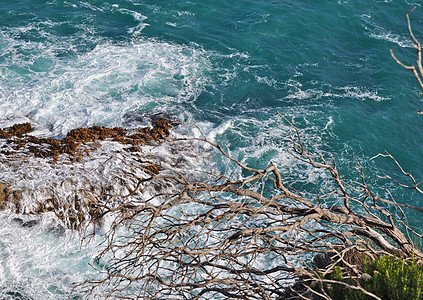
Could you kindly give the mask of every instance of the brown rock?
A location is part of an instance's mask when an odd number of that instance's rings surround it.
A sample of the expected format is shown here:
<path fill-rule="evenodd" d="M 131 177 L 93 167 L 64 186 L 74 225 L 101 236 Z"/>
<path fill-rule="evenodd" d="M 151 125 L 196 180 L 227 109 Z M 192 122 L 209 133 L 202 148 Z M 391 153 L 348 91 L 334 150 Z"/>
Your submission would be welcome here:
<path fill-rule="evenodd" d="M 60 140 L 49 138 L 38 138 L 27 134 L 32 131 L 32 127 L 30 123 L 16 124 L 8 128 L 0 129 L 0 139 L 7 139 L 7 143 L 13 145 L 12 148 L 17 151 L 28 145 L 26 149 L 36 157 L 40 157 L 51 158 L 53 163 L 57 162 L 59 155 L 66 153 L 73 157 L 71 161 L 81 161 L 80 146 L 99 141 L 109 140 L 118 142 L 126 145 L 130 145 L 130 151 L 135 151 L 139 145 L 144 145 L 148 143 L 161 143 L 169 134 L 171 126 L 167 120 L 158 118 L 155 121 L 153 128 L 146 127 L 137 129 L 135 133 L 129 135 L 127 130 L 120 127 L 110 128 L 99 126 L 95 126 L 88 128 L 80 128 L 71 130 L 66 137 Z M 10 155 L 14 152 L 5 149 L 0 152 L 6 155 Z"/>

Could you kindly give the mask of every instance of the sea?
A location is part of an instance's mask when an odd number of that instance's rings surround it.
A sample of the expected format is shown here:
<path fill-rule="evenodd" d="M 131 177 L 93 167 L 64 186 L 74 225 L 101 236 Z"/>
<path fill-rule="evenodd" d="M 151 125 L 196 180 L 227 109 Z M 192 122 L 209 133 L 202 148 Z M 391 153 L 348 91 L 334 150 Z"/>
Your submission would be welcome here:
<path fill-rule="evenodd" d="M 145 126 L 149 115 L 165 115 L 180 122 L 196 124 L 211 141 L 221 144 L 237 160 L 255 168 L 265 168 L 271 161 L 301 190 L 328 186 L 330 176 L 310 167 L 297 168 L 296 160 L 289 153 L 288 137 L 296 132 L 275 112 L 280 113 L 296 126 L 308 150 L 326 157 L 332 153 L 344 180 L 353 180 L 358 176 L 353 166 L 362 165 L 367 182 L 379 195 L 416 206 L 423 206 L 423 195 L 411 189 L 398 188 L 398 184 L 413 185 L 391 158 L 375 157 L 379 153 L 392 154 L 405 172 L 411 172 L 418 183 L 423 180 L 423 114 L 423 91 L 413 74 L 396 63 L 390 54 L 390 49 L 406 65 L 416 64 L 417 55 L 407 28 L 406 12 L 416 6 L 410 17 L 413 33 L 423 42 L 423 6 L 419 0 L 233 0 L 167 0 L 0 0 L 0 128 L 26 122 L 33 124 L 35 136 L 61 138 L 73 128 L 94 126 L 125 127 Z M 99 275 L 93 266 L 94 257 L 102 248 L 95 242 L 82 246 L 79 233 L 57 226 L 52 215 L 31 216 L 7 210 L 0 213 L 0 299 L 68 299 L 74 284 Z M 12 189 L 31 189 L 70 177 L 69 172 L 76 172 L 79 181 L 88 177 L 66 167 L 42 163 L 34 158 L 33 162 L 20 162 L 11 168 L 2 160 L 0 181 L 11 184 Z M 208 156 L 214 171 L 236 177 L 238 171 L 213 156 Z M 423 215 L 410 211 L 408 217 L 411 226 L 422 228 Z M 199 133 L 175 127 L 174 132 L 180 136 Z M 202 168 L 200 159 L 196 161 L 189 168 Z"/>

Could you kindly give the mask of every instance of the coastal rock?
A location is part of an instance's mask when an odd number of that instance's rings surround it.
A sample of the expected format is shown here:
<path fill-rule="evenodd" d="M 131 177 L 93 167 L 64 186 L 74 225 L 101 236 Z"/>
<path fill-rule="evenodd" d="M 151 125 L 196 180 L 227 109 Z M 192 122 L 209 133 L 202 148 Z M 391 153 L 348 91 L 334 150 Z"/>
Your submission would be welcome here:
<path fill-rule="evenodd" d="M 169 134 L 172 126 L 166 119 L 155 118 L 153 127 L 126 129 L 118 127 L 112 128 L 97 126 L 73 129 L 63 139 L 41 138 L 29 134 L 32 130 L 31 124 L 27 123 L 14 125 L 0 130 L 0 152 L 3 174 L 0 184 L 0 210 L 10 209 L 13 213 L 34 215 L 52 212 L 61 220 L 65 227 L 76 229 L 91 218 L 97 218 L 103 214 L 102 205 L 113 206 L 120 203 L 113 203 L 113 195 L 138 193 L 139 181 L 158 174 L 162 171 L 161 161 L 156 157 L 142 154 L 144 148 L 153 148 L 163 143 Z M 16 218 L 15 222 L 26 228 L 34 227 L 37 222 Z M 59 228 L 53 232 L 61 233 L 63 228 Z M 24 184 L 20 178 L 29 183 Z"/>
<path fill-rule="evenodd" d="M 37 219 L 25 220 L 21 218 L 17 217 L 13 218 L 12 221 L 16 223 L 25 228 L 31 228 L 39 224 L 40 221 Z"/>
<path fill-rule="evenodd" d="M 110 128 L 99 126 L 94 126 L 87 128 L 80 128 L 71 130 L 63 139 L 45 138 L 39 138 L 28 134 L 33 130 L 29 123 L 17 124 L 4 129 L 0 129 L 0 138 L 7 140 L 6 145 L 0 149 L 0 153 L 10 156 L 19 151 L 38 157 L 45 158 L 51 158 L 51 163 L 57 163 L 59 155 L 66 154 L 70 156 L 73 162 L 81 160 L 81 156 L 90 152 L 89 145 L 94 144 L 99 141 L 113 141 L 130 146 L 130 151 L 139 150 L 141 145 L 152 144 L 159 144 L 169 135 L 169 131 L 172 126 L 167 120 L 160 118 L 156 118 L 152 128 L 147 127 L 130 130 L 124 129 L 120 127 Z"/>
<path fill-rule="evenodd" d="M 20 208 L 20 201 L 19 201 L 21 197 L 22 191 L 10 189 L 10 185 L 4 183 L 0 183 L 0 209 L 3 210 L 7 208 L 11 209 L 16 212 L 19 212 Z"/>

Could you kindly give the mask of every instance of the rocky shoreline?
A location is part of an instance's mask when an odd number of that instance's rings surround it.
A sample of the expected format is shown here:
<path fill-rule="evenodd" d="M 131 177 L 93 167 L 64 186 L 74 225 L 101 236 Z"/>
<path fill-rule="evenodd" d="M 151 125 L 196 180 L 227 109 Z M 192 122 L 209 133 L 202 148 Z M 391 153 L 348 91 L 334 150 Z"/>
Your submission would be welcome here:
<path fill-rule="evenodd" d="M 43 174 L 43 168 L 47 169 L 44 173 L 54 172 L 63 174 L 60 180 L 51 179 L 51 183 L 44 186 L 33 184 L 23 188 L 19 186 L 19 182 L 13 182 L 4 174 L 0 181 L 0 210 L 9 210 L 14 213 L 29 215 L 36 215 L 52 211 L 68 228 L 75 229 L 79 228 L 91 217 L 101 215 L 101 207 L 116 205 L 114 195 L 133 193 L 133 188 L 138 184 L 132 175 L 118 179 L 120 172 L 131 174 L 133 167 L 137 170 L 139 178 L 147 178 L 158 174 L 162 169 L 160 160 L 152 156 L 141 154 L 146 147 L 156 147 L 164 142 L 169 135 L 171 128 L 177 123 L 163 118 L 152 119 L 154 126 L 131 129 L 126 129 L 119 127 L 111 128 L 96 126 L 71 130 L 65 137 L 60 139 L 50 138 L 41 138 L 31 135 L 33 128 L 30 123 L 17 124 L 0 130 L 0 162 L 13 168 L 21 170 L 25 178 L 25 167 L 32 171 L 37 168 L 37 160 L 41 163 L 39 172 L 32 177 L 49 175 Z M 87 171 L 86 165 L 93 164 L 92 160 L 96 161 L 96 167 Z M 120 185 L 118 189 L 113 181 L 119 181 Z M 94 158 L 89 156 L 95 152 Z"/>
<path fill-rule="evenodd" d="M 118 142 L 125 145 L 132 146 L 126 149 L 129 151 L 140 151 L 139 147 L 143 145 L 155 143 L 160 143 L 169 135 L 169 131 L 172 126 L 168 120 L 162 119 L 157 119 L 153 127 L 138 128 L 134 130 L 127 130 L 120 127 L 110 128 L 99 126 L 95 126 L 87 128 L 80 128 L 71 130 L 63 139 L 45 138 L 39 138 L 28 134 L 34 130 L 30 123 L 17 124 L 0 130 L 0 139 L 5 139 L 7 144 L 0 149 L 0 153 L 7 155 L 12 155 L 21 150 L 25 149 L 27 153 L 31 153 L 36 157 L 51 158 L 52 163 L 56 163 L 60 154 L 68 154 L 74 160 L 78 160 L 84 153 L 81 146 L 107 140 Z"/>

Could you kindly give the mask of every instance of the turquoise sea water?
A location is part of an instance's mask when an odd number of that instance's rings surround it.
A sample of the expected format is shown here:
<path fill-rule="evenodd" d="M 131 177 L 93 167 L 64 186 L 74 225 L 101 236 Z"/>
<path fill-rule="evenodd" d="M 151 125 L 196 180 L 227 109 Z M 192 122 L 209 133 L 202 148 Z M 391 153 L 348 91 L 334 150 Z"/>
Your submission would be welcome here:
<path fill-rule="evenodd" d="M 366 167 L 366 173 L 372 178 L 377 174 L 399 175 L 397 168 L 388 160 L 369 161 L 376 153 L 387 151 L 395 156 L 406 170 L 411 170 L 417 179 L 423 180 L 423 116 L 417 114 L 417 110 L 423 110 L 423 100 L 415 77 L 395 63 L 388 52 L 391 48 L 407 65 L 415 62 L 415 51 L 409 43 L 405 14 L 413 6 L 418 5 L 411 17 L 415 34 L 423 40 L 423 10 L 419 1 L 401 0 L 367 1 L 361 0 L 313 1 L 255 0 L 222 1 L 92 0 L 19 0 L 0 2 L 0 126 L 26 121 L 33 123 L 40 135 L 58 137 L 77 127 L 96 125 L 119 126 L 137 126 L 128 121 L 128 115 L 141 112 L 166 113 L 182 121 L 197 123 L 206 133 L 227 146 L 234 156 L 257 167 L 264 167 L 270 159 L 283 169 L 289 169 L 291 161 L 282 148 L 288 131 L 274 112 L 279 111 L 299 127 L 305 141 L 315 151 L 334 154 L 344 170 L 358 158 Z M 5 216 L 2 220 L 4 232 L 0 234 L 4 261 L 0 274 L 5 296 L 15 297 L 8 287 L 16 287 L 22 296 L 35 299 L 64 297 L 69 291 L 69 282 L 82 278 L 90 272 L 88 266 L 72 266 L 72 257 L 79 261 L 87 253 L 62 255 L 56 267 L 46 266 L 43 261 L 57 250 L 51 245 L 30 245 L 29 238 L 19 242 L 23 250 L 19 257 L 10 235 L 16 233 L 16 225 Z M 398 201 L 423 205 L 423 197 L 409 192 L 398 192 Z M 45 253 L 30 263 L 13 267 L 19 260 L 23 261 L 36 250 Z M 70 277 L 57 288 L 51 287 L 61 272 Z M 313 173 L 295 174 L 290 174 L 312 182 Z M 45 227 L 38 227 L 19 236 L 35 234 Z M 423 216 L 416 216 L 413 225 L 420 226 Z M 74 249 L 63 241 L 58 244 L 67 249 Z M 28 274 L 26 269 L 39 270 Z"/>

